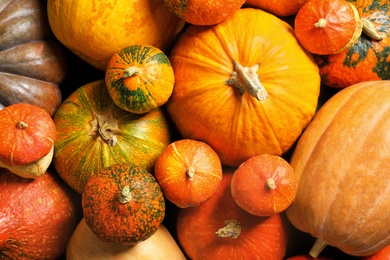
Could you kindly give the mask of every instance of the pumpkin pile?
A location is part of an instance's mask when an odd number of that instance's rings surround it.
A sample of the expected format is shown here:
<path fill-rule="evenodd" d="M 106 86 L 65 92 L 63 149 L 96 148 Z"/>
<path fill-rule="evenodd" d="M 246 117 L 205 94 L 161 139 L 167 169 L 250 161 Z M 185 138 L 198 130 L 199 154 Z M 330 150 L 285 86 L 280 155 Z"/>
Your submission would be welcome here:
<path fill-rule="evenodd" d="M 294 0 L 272 1 L 245 0 L 213 1 L 191 0 L 7 0 L 0 3 L 0 233 L 0 259 L 164 259 L 262 259 L 266 260 L 303 259 L 385 259 L 390 245 L 390 181 L 390 7 L 387 0 Z"/>

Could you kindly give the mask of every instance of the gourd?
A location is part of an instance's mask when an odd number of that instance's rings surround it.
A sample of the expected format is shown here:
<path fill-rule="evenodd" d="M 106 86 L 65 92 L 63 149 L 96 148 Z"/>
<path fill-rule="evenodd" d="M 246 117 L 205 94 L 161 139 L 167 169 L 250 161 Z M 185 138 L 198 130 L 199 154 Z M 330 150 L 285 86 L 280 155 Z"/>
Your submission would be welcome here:
<path fill-rule="evenodd" d="M 175 84 L 172 95 L 166 104 L 168 114 L 183 138 L 201 140 L 207 143 L 216 151 L 225 166 L 237 166 L 252 156 L 263 153 L 280 155 L 289 150 L 300 134 L 310 121 L 315 112 L 318 100 L 320 81 L 318 69 L 310 53 L 303 49 L 296 39 L 293 29 L 285 22 L 270 14 L 258 9 L 247 8 L 238 10 L 232 17 L 214 26 L 208 27 L 191 25 L 181 36 L 169 56 L 175 75 Z"/>
<path fill-rule="evenodd" d="M 139 114 L 146 113 L 165 104 L 172 93 L 174 84 L 174 74 L 168 57 L 159 49 L 153 46 L 145 45 L 133 45 L 127 47 L 113 55 L 109 61 L 105 74 L 105 80 L 108 91 L 115 104 L 126 111 Z"/>
<path fill-rule="evenodd" d="M 358 12 L 355 6 L 351 3 L 345 0 L 308 0 L 299 10 L 295 18 L 294 27 L 296 36 L 301 44 L 311 53 L 323 55 L 334 54 L 342 51 L 352 46 L 361 35 L 363 26 Z"/>
<path fill-rule="evenodd" d="M 191 0 L 187 1 L 181 0 L 163 0 L 164 5 L 172 12 L 179 17 L 187 22 L 191 24 L 200 25 L 213 25 L 219 23 L 232 16 L 245 2 L 245 0 L 216 0 L 212 1 L 196 0 Z"/>
<path fill-rule="evenodd" d="M 367 81 L 386 80 L 390 79 L 389 66 L 390 30 L 390 10 L 387 0 L 349 0 L 357 9 L 360 17 L 364 25 L 362 34 L 352 46 L 345 50 L 336 54 L 328 55 L 316 55 L 315 60 L 319 67 L 322 81 L 325 85 L 338 89 L 347 87 L 357 83 Z"/>
<path fill-rule="evenodd" d="M 161 0 L 151 0 L 147 1 L 141 0 L 68 0 L 47 0 L 47 6 L 48 18 L 51 29 L 58 40 L 70 50 L 82 59 L 94 67 L 102 71 L 106 69 L 109 59 L 117 52 L 130 45 L 145 44 L 154 46 L 164 51 L 168 51 L 171 47 L 184 26 L 185 22 L 172 13 L 166 8 Z"/>
<path fill-rule="evenodd" d="M 151 173 L 143 168 L 135 166 L 131 164 L 116 164 L 109 167 L 104 168 L 92 175 L 88 181 L 82 194 L 82 206 L 84 218 L 87 224 L 91 229 L 102 241 L 122 245 L 134 245 L 151 237 L 157 230 L 164 218 L 165 214 L 165 203 L 163 194 L 160 187 Z"/>
<path fill-rule="evenodd" d="M 54 122 L 56 126 L 56 141 L 54 145 L 54 151 L 53 164 L 61 178 L 77 192 L 82 193 L 85 185 L 91 175 L 105 167 L 120 163 L 130 163 L 142 167 L 151 172 L 158 156 L 172 139 L 168 117 L 160 107 L 148 113 L 142 114 L 134 114 L 119 108 L 113 101 L 108 93 L 104 80 L 101 79 L 79 87 L 62 103 L 54 117 Z"/>
<path fill-rule="evenodd" d="M 69 188 L 67 188 L 55 172 L 48 171 L 41 176 L 34 179 L 29 179 L 20 177 L 3 168 L 0 168 L 0 214 L 1 218 L 0 239 L 0 259 L 58 259 L 66 250 L 67 242 L 78 222 L 79 213 L 78 211 L 77 198 Z"/>
<path fill-rule="evenodd" d="M 155 233 L 151 237 L 144 241 L 132 246 L 124 246 L 105 242 L 96 236 L 88 226 L 83 218 L 78 224 L 68 242 L 66 250 L 66 260 L 83 260 L 87 259 L 102 260 L 110 259 L 113 260 L 136 260 L 143 259 L 147 260 L 160 259 L 185 260 L 184 255 L 171 234 L 163 224 L 161 224 Z"/>
<path fill-rule="evenodd" d="M 0 39 L 0 109 L 13 104 L 20 103 L 26 103 L 38 106 L 42 108 L 52 116 L 56 112 L 62 101 L 62 96 L 58 85 L 64 80 L 67 73 L 67 61 L 61 48 L 55 41 L 50 29 L 47 19 L 46 8 L 39 0 L 6 0 L 0 2 L 0 22 L 1 26 Z"/>
<path fill-rule="evenodd" d="M 361 260 L 380 260 L 389 259 L 390 255 L 390 245 L 388 245 L 376 253 L 372 255 L 366 256 L 361 258 Z"/>
<path fill-rule="evenodd" d="M 237 205 L 231 195 L 231 189 L 230 184 L 234 170 L 225 168 L 222 181 L 216 193 L 208 200 L 196 207 L 183 208 L 179 209 L 176 228 L 177 232 L 178 240 L 183 249 L 190 259 L 257 259 L 278 260 L 282 259 L 285 255 L 289 238 L 289 231 L 282 215 L 278 214 L 268 217 L 261 217 L 250 214 Z"/>
<path fill-rule="evenodd" d="M 390 93 L 390 80 L 361 82 L 348 87 L 338 92 L 322 106 L 299 140 L 293 153 L 290 162 L 295 171 L 298 187 L 296 196 L 292 204 L 285 211 L 289 220 L 297 229 L 310 234 L 317 239 L 310 253 L 315 258 L 327 244 L 331 245 L 352 256 L 367 256 L 375 253 L 390 243 L 390 216 L 388 212 L 390 191 L 388 179 L 390 170 L 389 166 L 390 154 L 390 123 L 388 119 L 390 115 L 389 97 Z"/>
<path fill-rule="evenodd" d="M 279 16 L 285 17 L 286 16 L 292 16 L 296 15 L 298 11 L 301 7 L 307 0 L 270 0 L 266 1 L 262 0 L 246 0 L 244 7 L 251 7 L 260 9 L 271 13 L 272 14 Z"/>
<path fill-rule="evenodd" d="M 221 162 L 216 152 L 207 144 L 200 141 L 189 139 L 180 139 L 168 145 L 162 152 L 157 159 L 154 168 L 154 176 L 161 187 L 166 198 L 177 206 L 181 208 L 198 206 L 213 195 L 221 182 L 223 172 Z"/>

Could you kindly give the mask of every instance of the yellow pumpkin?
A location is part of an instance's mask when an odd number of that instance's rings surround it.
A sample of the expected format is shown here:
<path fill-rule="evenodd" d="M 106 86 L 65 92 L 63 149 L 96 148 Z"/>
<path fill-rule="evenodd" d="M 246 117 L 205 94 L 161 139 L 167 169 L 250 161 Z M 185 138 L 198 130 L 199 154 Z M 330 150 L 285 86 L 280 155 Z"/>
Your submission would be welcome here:
<path fill-rule="evenodd" d="M 130 45 L 141 44 L 147 44 L 152 45 L 164 51 L 168 50 L 176 39 L 176 37 L 184 26 L 185 22 L 167 9 L 161 0 L 51 0 L 47 0 L 47 7 L 49 23 L 52 30 L 57 39 L 79 57 L 90 64 L 94 67 L 101 70 L 105 70 L 109 59 L 117 52 Z"/>

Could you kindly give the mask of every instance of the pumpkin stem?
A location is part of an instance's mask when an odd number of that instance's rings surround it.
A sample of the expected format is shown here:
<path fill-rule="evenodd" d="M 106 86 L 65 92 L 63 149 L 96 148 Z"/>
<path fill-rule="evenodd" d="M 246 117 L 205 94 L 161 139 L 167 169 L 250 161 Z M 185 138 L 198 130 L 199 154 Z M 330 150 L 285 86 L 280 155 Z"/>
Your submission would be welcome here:
<path fill-rule="evenodd" d="M 225 83 L 228 85 L 238 88 L 241 94 L 247 92 L 258 100 L 263 101 L 267 99 L 268 95 L 267 91 L 262 84 L 257 74 L 257 71 L 260 65 L 256 64 L 251 67 L 244 67 L 240 64 L 237 61 L 233 60 L 233 65 L 234 71 L 230 73 L 230 77 Z"/>
<path fill-rule="evenodd" d="M 361 22 L 363 27 L 363 33 L 364 33 L 371 38 L 378 41 L 382 40 L 386 37 L 385 34 L 381 33 L 378 32 L 378 31 L 373 24 L 368 18 L 361 18 Z"/>
<path fill-rule="evenodd" d="M 95 136 L 100 136 L 105 143 L 110 146 L 114 146 L 117 142 L 117 138 L 115 134 L 116 130 L 117 128 L 118 130 L 117 121 L 111 113 L 105 114 L 106 115 L 101 115 L 94 113 L 93 114 L 94 119 L 90 121 L 91 128 L 89 132 L 90 135 Z"/>
<path fill-rule="evenodd" d="M 130 187 L 126 185 L 122 188 L 118 197 L 119 201 L 123 204 L 125 204 L 129 202 L 132 198 L 130 190 Z"/>
<path fill-rule="evenodd" d="M 273 190 L 276 188 L 275 180 L 272 178 L 268 178 L 266 181 L 266 187 Z"/>
<path fill-rule="evenodd" d="M 28 127 L 28 124 L 22 121 L 18 121 L 16 124 L 16 128 L 17 128 L 21 130 L 22 130 L 27 127 Z"/>
<path fill-rule="evenodd" d="M 193 167 L 189 167 L 186 172 L 187 175 L 192 182 L 195 173 L 195 169 Z"/>
<path fill-rule="evenodd" d="M 315 27 L 320 28 L 321 28 L 321 29 L 326 27 L 327 22 L 324 18 L 320 18 L 317 23 L 314 24 Z"/>
<path fill-rule="evenodd" d="M 328 242 L 320 238 L 317 238 L 309 253 L 313 258 L 317 258 L 325 247 L 328 245 Z"/>
<path fill-rule="evenodd" d="M 225 225 L 224 227 L 219 229 L 216 233 L 217 237 L 222 238 L 228 238 L 237 239 L 239 236 L 241 232 L 241 227 L 240 222 L 234 219 L 230 219 L 225 221 Z"/>
<path fill-rule="evenodd" d="M 139 68 L 136 66 L 131 66 L 127 68 L 124 71 L 123 78 L 126 78 L 134 76 L 138 74 L 139 72 Z"/>

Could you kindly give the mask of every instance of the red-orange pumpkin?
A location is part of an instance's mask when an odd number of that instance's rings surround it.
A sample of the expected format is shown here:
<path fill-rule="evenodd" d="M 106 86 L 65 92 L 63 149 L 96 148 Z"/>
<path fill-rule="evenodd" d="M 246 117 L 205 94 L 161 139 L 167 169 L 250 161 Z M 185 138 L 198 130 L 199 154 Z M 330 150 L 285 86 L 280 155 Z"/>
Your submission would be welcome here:
<path fill-rule="evenodd" d="M 360 258 L 362 259 L 360 260 L 389 260 L 390 258 L 390 245 L 388 245 L 376 253 L 375 254 Z"/>
<path fill-rule="evenodd" d="M 307 0 L 246 0 L 244 7 L 252 7 L 260 9 L 271 13 L 278 16 L 292 16 L 296 14 L 300 8 Z"/>

